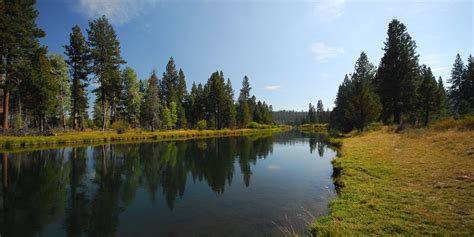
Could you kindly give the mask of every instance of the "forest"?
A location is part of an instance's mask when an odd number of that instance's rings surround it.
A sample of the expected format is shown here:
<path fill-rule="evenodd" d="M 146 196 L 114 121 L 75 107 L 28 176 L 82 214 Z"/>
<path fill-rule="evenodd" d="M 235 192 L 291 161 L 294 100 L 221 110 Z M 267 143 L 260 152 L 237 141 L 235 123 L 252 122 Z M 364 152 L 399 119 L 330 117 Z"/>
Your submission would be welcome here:
<path fill-rule="evenodd" d="M 449 116 L 463 117 L 474 110 L 474 58 L 470 54 L 465 65 L 460 55 L 456 55 L 451 74 L 447 81 L 450 85 L 446 88 L 441 77 L 436 79 L 428 65 L 420 65 L 415 42 L 407 31 L 406 26 L 398 20 L 392 20 L 389 24 L 384 50 L 384 54 L 377 69 L 369 60 L 367 56 L 363 51 L 355 63 L 353 74 L 346 75 L 338 90 L 335 105 L 332 111 L 324 113 L 322 102 L 318 101 L 316 111 L 310 103 L 308 114 L 302 123 L 329 123 L 331 128 L 343 132 L 348 132 L 354 129 L 364 131 L 370 123 L 377 122 L 408 126 L 428 126 L 433 119 L 445 118 Z"/>
<path fill-rule="evenodd" d="M 72 27 L 69 44 L 64 45 L 65 58 L 61 54 L 49 53 L 47 47 L 40 45 L 39 39 L 45 36 L 45 32 L 37 26 L 36 19 L 39 13 L 35 8 L 35 1 L 1 1 L 0 6 L 1 15 L 0 56 L 2 60 L 0 70 L 3 92 L 3 129 L 22 130 L 33 129 L 42 132 L 53 130 L 62 130 L 107 129 L 112 127 L 123 128 L 133 127 L 154 131 L 160 129 L 164 130 L 194 128 L 209 129 L 260 127 L 264 124 L 272 124 L 272 106 L 250 94 L 251 88 L 248 76 L 243 77 L 242 86 L 236 102 L 234 98 L 234 91 L 229 78 L 226 79 L 222 71 L 213 72 L 205 84 L 192 84 L 191 90 L 187 91 L 185 72 L 177 69 L 174 59 L 170 58 L 160 79 L 157 70 L 152 70 L 148 79 L 140 80 L 133 68 L 126 66 L 126 60 L 121 57 L 120 42 L 113 27 L 105 16 L 90 21 L 86 36 L 78 25 Z M 93 93 L 96 98 L 93 105 L 89 105 L 89 98 Z M 93 113 L 89 116 L 89 106 Z"/>

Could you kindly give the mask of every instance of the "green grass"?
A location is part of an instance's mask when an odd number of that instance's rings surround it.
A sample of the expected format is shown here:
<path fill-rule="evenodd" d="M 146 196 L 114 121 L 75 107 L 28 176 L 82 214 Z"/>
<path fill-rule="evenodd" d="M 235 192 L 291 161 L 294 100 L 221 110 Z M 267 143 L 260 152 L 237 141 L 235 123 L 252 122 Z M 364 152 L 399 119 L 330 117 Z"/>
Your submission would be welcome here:
<path fill-rule="evenodd" d="M 385 236 L 390 235 L 413 236 L 427 235 L 446 236 L 474 236 L 474 131 L 458 128 L 466 127 L 455 122 L 458 126 L 441 131 L 435 126 L 431 129 L 421 129 L 406 131 L 401 134 L 381 130 L 343 139 L 339 157 L 333 161 L 336 176 L 335 183 L 339 190 L 339 196 L 331 202 L 329 215 L 321 218 L 310 225 L 311 233 L 321 236 Z"/>
<path fill-rule="evenodd" d="M 115 131 L 109 131 L 61 132 L 55 133 L 55 136 L 0 136 L 0 152 L 9 152 L 17 150 L 22 150 L 27 148 L 38 147 L 42 148 L 52 146 L 71 145 L 84 144 L 128 142 L 162 141 L 169 140 L 183 140 L 197 138 L 219 137 L 249 135 L 263 133 L 271 133 L 291 129 L 291 127 L 283 126 L 264 129 L 234 129 L 212 130 L 176 130 L 152 132 L 136 130 L 119 134 Z"/>

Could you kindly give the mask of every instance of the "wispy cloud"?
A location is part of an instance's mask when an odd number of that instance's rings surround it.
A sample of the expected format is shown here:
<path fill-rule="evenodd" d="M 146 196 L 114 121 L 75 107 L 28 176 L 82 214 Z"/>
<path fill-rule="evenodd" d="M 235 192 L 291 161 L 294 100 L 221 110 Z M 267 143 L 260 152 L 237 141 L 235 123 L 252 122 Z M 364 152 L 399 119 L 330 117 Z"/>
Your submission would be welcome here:
<path fill-rule="evenodd" d="M 335 58 L 340 55 L 344 53 L 344 49 L 341 47 L 333 47 L 329 46 L 322 42 L 315 42 L 317 43 L 313 43 L 310 47 L 310 51 L 314 56 L 315 60 L 319 63 L 325 63 L 329 61 L 329 59 Z"/>
<path fill-rule="evenodd" d="M 438 72 L 448 70 L 452 67 L 446 66 L 442 67 L 433 68 L 432 71 L 434 72 Z"/>
<path fill-rule="evenodd" d="M 281 86 L 277 85 L 268 85 L 270 86 L 267 86 L 266 85 L 265 90 L 273 91 L 277 90 L 281 88 Z"/>
<path fill-rule="evenodd" d="M 314 11 L 315 15 L 322 21 L 330 21 L 335 19 L 338 18 L 344 14 L 345 4 L 346 6 L 346 0 L 320 0 L 322 1 L 317 1 L 313 4 L 315 4 Z"/>
<path fill-rule="evenodd" d="M 123 24 L 127 22 L 133 18 L 141 15 L 145 13 L 151 9 L 157 4 L 158 0 L 79 0 L 76 10 L 88 17 L 96 17 L 106 15 L 112 23 L 117 24 Z"/>
<path fill-rule="evenodd" d="M 432 53 L 430 54 L 420 55 L 420 62 L 425 65 L 430 66 L 438 63 L 439 61 L 440 56 L 437 54 Z"/>

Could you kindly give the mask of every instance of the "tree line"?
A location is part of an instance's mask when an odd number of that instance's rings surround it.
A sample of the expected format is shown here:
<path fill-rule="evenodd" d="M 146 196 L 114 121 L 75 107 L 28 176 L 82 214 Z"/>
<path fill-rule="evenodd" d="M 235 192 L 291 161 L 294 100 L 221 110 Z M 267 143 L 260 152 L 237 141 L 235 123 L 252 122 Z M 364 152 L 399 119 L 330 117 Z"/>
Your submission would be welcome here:
<path fill-rule="evenodd" d="M 429 66 L 420 65 L 416 51 L 416 44 L 409 34 L 404 24 L 397 20 L 392 20 L 389 24 L 384 50 L 384 54 L 377 69 L 369 61 L 364 51 L 357 60 L 352 74 L 346 75 L 338 90 L 334 108 L 330 116 L 330 127 L 346 132 L 355 129 L 362 131 L 372 122 L 381 121 L 386 124 L 407 124 L 427 126 L 431 120 L 449 115 L 463 116 L 473 111 L 474 107 L 474 59 L 470 54 L 467 66 L 464 65 L 459 54 L 456 56 L 451 75 L 448 81 L 451 85 L 446 89 L 440 76 L 437 81 Z"/>
<path fill-rule="evenodd" d="M 234 101 L 234 92 L 229 78 L 226 80 L 222 71 L 213 72 L 205 85 L 193 83 L 191 91 L 187 91 L 185 74 L 182 69 L 177 69 L 173 58 L 171 57 L 160 80 L 155 69 L 147 80 L 139 80 L 136 73 L 131 67 L 123 66 L 127 62 L 122 58 L 120 43 L 113 27 L 105 16 L 89 21 L 86 38 L 78 24 L 73 27 L 69 39 L 69 44 L 64 46 L 64 55 L 48 53 L 47 47 L 40 45 L 39 38 L 45 37 L 45 33 L 35 24 L 39 12 L 34 8 L 35 1 L 6 0 L 0 3 L 1 20 L 0 27 L 0 59 L 0 74 L 3 82 L 4 104 L 3 129 L 37 128 L 41 131 L 56 127 L 79 129 L 98 127 L 106 129 L 115 124 L 130 125 L 137 128 L 155 129 L 179 129 L 186 128 L 215 129 L 245 127 L 251 122 L 272 124 L 272 107 L 250 95 L 251 88 L 248 77 L 244 77 L 238 100 Z M 94 93 L 93 117 L 89 118 L 89 105 L 88 100 L 90 93 Z M 89 92 L 90 87 L 95 88 Z"/>

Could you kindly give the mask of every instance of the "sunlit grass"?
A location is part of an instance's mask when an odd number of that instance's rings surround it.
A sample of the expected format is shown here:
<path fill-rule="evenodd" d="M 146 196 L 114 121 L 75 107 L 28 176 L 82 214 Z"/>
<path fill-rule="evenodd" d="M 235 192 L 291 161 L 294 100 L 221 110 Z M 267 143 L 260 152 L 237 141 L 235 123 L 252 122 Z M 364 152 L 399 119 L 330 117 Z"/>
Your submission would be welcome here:
<path fill-rule="evenodd" d="M 474 236 L 474 131 L 465 128 L 469 121 L 442 122 L 456 124 L 456 126 L 443 125 L 442 132 L 436 124 L 430 129 L 415 129 L 405 131 L 401 134 L 382 130 L 343 139 L 340 157 L 334 160 L 335 171 L 339 173 L 335 181 L 340 188 L 339 197 L 330 203 L 330 215 L 319 219 L 310 226 L 313 233 L 324 236 L 339 236 L 396 235 L 411 236 L 416 235 L 463 236 Z"/>
<path fill-rule="evenodd" d="M 120 134 L 115 131 L 85 131 L 59 132 L 54 134 L 54 136 L 0 136 L 0 151 L 6 151 L 31 147 L 37 147 L 78 144 L 88 144 L 110 142 L 117 142 L 152 141 L 173 140 L 212 137 L 237 136 L 264 133 L 278 132 L 278 131 L 290 129 L 292 127 L 283 126 L 266 129 L 234 129 L 212 130 L 176 130 L 152 132 L 148 131 L 136 130 L 130 131 Z"/>

